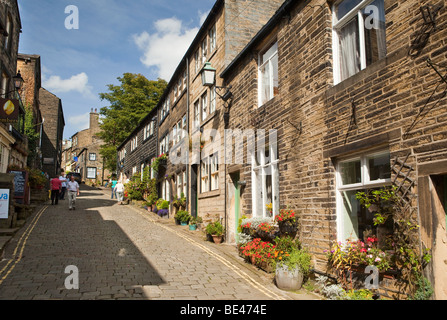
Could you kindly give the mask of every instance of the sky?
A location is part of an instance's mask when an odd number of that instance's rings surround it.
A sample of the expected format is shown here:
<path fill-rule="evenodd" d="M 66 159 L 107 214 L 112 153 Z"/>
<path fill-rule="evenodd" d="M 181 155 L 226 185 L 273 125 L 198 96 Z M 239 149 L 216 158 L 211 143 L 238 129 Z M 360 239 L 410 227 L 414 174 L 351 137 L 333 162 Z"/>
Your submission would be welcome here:
<path fill-rule="evenodd" d="M 68 140 L 77 132 L 88 128 L 89 114 L 92 108 L 98 110 L 102 107 L 109 105 L 108 101 L 101 101 L 98 94 L 108 92 L 107 84 L 119 85 L 118 78 L 127 72 L 142 74 L 150 80 L 164 79 L 168 82 L 216 0 L 92 0 L 18 0 L 22 27 L 18 52 L 26 54 L 36 54 L 41 56 L 42 86 L 61 99 L 64 112 L 65 125 L 63 137 Z"/>

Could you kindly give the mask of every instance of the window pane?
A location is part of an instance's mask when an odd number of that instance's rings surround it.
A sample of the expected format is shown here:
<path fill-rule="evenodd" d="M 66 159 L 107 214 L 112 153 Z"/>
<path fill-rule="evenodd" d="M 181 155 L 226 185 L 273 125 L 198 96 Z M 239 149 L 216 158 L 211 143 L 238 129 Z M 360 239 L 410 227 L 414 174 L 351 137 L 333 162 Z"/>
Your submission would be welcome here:
<path fill-rule="evenodd" d="M 342 2 L 337 6 L 336 11 L 337 19 L 339 20 L 350 11 L 364 0 L 346 0 Z"/>
<path fill-rule="evenodd" d="M 369 173 L 370 177 L 370 181 L 376 180 L 391 179 L 390 157 L 389 153 L 386 154 L 370 156 L 368 158 Z"/>
<path fill-rule="evenodd" d="M 386 47 L 385 24 L 385 19 L 384 4 L 383 0 L 376 0 L 369 6 L 362 10 L 362 14 L 365 21 L 365 26 L 364 30 L 365 34 L 366 64 L 367 66 L 385 57 L 386 55 Z M 368 10 L 364 9 L 368 8 Z"/>
<path fill-rule="evenodd" d="M 340 163 L 340 173 L 343 185 L 355 184 L 356 183 L 361 183 L 361 164 L 360 160 L 356 160 L 352 161 L 348 161 Z"/>
<path fill-rule="evenodd" d="M 261 78 L 262 84 L 260 89 L 261 91 L 261 105 L 267 102 L 270 98 L 270 80 L 269 82 L 270 76 L 270 70 L 269 65 L 268 63 L 261 67 Z"/>
<path fill-rule="evenodd" d="M 262 59 L 261 64 L 269 60 L 277 51 L 277 44 L 276 42 L 262 55 Z"/>
<path fill-rule="evenodd" d="M 279 82 L 278 79 L 278 54 L 274 55 L 271 61 L 272 73 L 272 77 L 273 93 L 273 97 L 277 95 L 279 93 L 278 86 Z"/>
<path fill-rule="evenodd" d="M 359 48 L 360 47 L 359 42 L 358 30 L 359 26 L 358 22 L 358 18 L 357 16 L 353 19 L 346 25 L 338 31 L 339 35 L 340 57 L 340 66 L 341 80 L 344 80 L 360 71 L 361 67 L 360 53 Z"/>

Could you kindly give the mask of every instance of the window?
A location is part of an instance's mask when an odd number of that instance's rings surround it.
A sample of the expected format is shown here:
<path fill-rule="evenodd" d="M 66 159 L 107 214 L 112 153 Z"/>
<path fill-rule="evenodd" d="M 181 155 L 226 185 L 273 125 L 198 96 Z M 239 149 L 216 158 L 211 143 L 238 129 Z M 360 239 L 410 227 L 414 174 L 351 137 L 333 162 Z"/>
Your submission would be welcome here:
<path fill-rule="evenodd" d="M 202 193 L 219 189 L 219 172 L 218 157 L 218 153 L 209 156 L 202 160 L 201 165 L 201 191 Z"/>
<path fill-rule="evenodd" d="M 173 96 L 173 101 L 176 102 L 178 93 L 178 87 L 176 86 L 174 86 L 173 93 L 174 91 Z"/>
<path fill-rule="evenodd" d="M 9 78 L 7 74 L 3 72 L 2 73 L 2 74 L 0 86 L 0 93 L 3 98 L 6 98 L 6 93 L 8 92 Z"/>
<path fill-rule="evenodd" d="M 181 138 L 185 138 L 187 134 L 187 115 L 185 114 L 182 119 L 182 129 L 183 129 Z"/>
<path fill-rule="evenodd" d="M 201 46 L 201 64 L 203 65 L 207 60 L 207 53 L 208 55 L 207 46 L 207 38 L 206 38 L 202 41 Z"/>
<path fill-rule="evenodd" d="M 384 0 L 344 0 L 335 5 L 333 9 L 333 28 L 334 76 L 335 83 L 339 83 L 364 69 L 369 65 L 385 57 L 386 53 L 385 19 Z"/>
<path fill-rule="evenodd" d="M 169 134 L 166 134 L 162 139 L 159 146 L 160 148 L 160 155 L 165 153 L 169 152 Z"/>
<path fill-rule="evenodd" d="M 184 71 L 183 76 L 183 89 L 186 89 L 187 85 L 187 71 Z"/>
<path fill-rule="evenodd" d="M 10 15 L 8 15 L 7 18 L 6 26 L 6 30 L 7 36 L 5 36 L 4 41 L 4 49 L 8 52 L 10 52 L 12 40 L 13 33 L 12 30 L 13 26 L 12 25 L 12 19 Z"/>
<path fill-rule="evenodd" d="M 89 160 L 92 161 L 96 161 L 96 153 L 89 153 Z"/>
<path fill-rule="evenodd" d="M 207 117 L 207 111 L 208 107 L 207 102 L 208 100 L 207 93 L 204 93 L 201 97 L 200 101 L 202 113 L 201 111 L 201 120 L 204 121 Z"/>
<path fill-rule="evenodd" d="M 177 197 L 180 198 L 182 197 L 182 193 L 185 198 L 186 196 L 186 171 L 182 171 L 184 172 L 180 172 L 177 176 Z"/>
<path fill-rule="evenodd" d="M 217 153 L 210 157 L 210 166 L 211 186 L 211 190 L 217 190 L 219 187 L 219 173 L 218 169 L 219 169 Z"/>
<path fill-rule="evenodd" d="M 161 113 L 161 121 L 168 115 L 170 107 L 170 100 L 168 96 L 164 102 L 162 106 Z"/>
<path fill-rule="evenodd" d="M 216 109 L 216 89 L 214 85 L 210 90 L 210 114 L 214 113 Z"/>
<path fill-rule="evenodd" d="M 258 146 L 258 151 L 252 154 L 252 178 L 253 186 L 252 201 L 254 216 L 261 217 L 271 217 L 276 216 L 279 212 L 279 179 L 278 162 L 279 164 L 277 145 L 272 143 L 265 147 Z M 272 204 L 273 212 L 271 213 L 266 208 L 266 204 Z"/>
<path fill-rule="evenodd" d="M 260 53 L 259 58 L 259 106 L 264 104 L 278 94 L 278 62 L 277 41 L 265 50 Z"/>
<path fill-rule="evenodd" d="M 200 124 L 200 102 L 199 100 L 194 103 L 194 127 L 198 127 Z"/>
<path fill-rule="evenodd" d="M 169 181 L 167 180 L 163 180 L 161 183 L 161 195 L 162 199 L 169 201 L 170 201 L 170 190 Z"/>
<path fill-rule="evenodd" d="M 87 179 L 96 179 L 97 168 L 91 167 L 87 167 Z"/>
<path fill-rule="evenodd" d="M 153 133 L 153 121 L 149 122 L 144 128 L 143 133 L 143 139 L 145 140 L 149 138 Z"/>
<path fill-rule="evenodd" d="M 132 138 L 131 143 L 131 152 L 137 148 L 138 146 L 138 136 L 134 136 L 136 137 Z"/>
<path fill-rule="evenodd" d="M 391 184 L 390 155 L 388 151 L 379 151 L 360 155 L 352 158 L 338 161 L 337 168 L 337 230 L 339 241 L 363 239 L 363 232 L 373 229 L 373 213 L 361 207 L 359 202 L 356 198 L 356 192 L 383 187 Z"/>
<path fill-rule="evenodd" d="M 209 43 L 210 53 L 212 53 L 216 48 L 216 26 L 214 25 L 209 31 L 208 35 L 209 37 Z"/>
<path fill-rule="evenodd" d="M 202 160 L 201 167 L 201 191 L 202 193 L 210 191 L 209 190 L 209 158 L 206 158 Z"/>
<path fill-rule="evenodd" d="M 200 59 L 200 55 L 199 50 L 197 50 L 194 55 L 195 68 L 194 66 L 195 73 L 198 73 L 200 68 L 201 63 Z"/>

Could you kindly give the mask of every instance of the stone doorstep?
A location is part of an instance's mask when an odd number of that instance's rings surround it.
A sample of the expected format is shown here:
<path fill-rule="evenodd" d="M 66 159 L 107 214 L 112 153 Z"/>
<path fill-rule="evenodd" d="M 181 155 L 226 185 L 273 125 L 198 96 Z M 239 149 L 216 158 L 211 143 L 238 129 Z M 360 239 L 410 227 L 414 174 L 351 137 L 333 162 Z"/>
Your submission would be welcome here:
<path fill-rule="evenodd" d="M 12 239 L 13 236 L 11 235 L 9 236 L 0 236 L 0 260 L 3 258 L 3 254 L 4 248 L 8 242 Z"/>
<path fill-rule="evenodd" d="M 7 236 L 12 236 L 20 229 L 18 228 L 1 228 L 0 231 L 0 237 Z"/>

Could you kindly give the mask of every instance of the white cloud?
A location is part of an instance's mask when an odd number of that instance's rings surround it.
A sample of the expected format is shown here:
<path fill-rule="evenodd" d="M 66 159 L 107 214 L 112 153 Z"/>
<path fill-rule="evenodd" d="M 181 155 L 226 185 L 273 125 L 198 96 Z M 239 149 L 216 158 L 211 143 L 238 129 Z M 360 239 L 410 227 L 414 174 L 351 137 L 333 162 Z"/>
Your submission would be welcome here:
<path fill-rule="evenodd" d="M 68 125 L 77 129 L 77 131 L 81 131 L 85 129 L 88 129 L 90 124 L 89 122 L 90 120 L 90 114 L 88 111 L 87 113 L 79 115 L 72 116 L 68 117 L 67 123 Z"/>
<path fill-rule="evenodd" d="M 210 12 L 210 10 L 209 10 L 205 12 L 203 12 L 199 11 L 200 26 L 201 25 L 204 23 Z"/>
<path fill-rule="evenodd" d="M 68 92 L 73 91 L 81 93 L 85 97 L 92 97 L 94 96 L 92 92 L 92 87 L 88 85 L 88 77 L 86 73 L 83 72 L 75 75 L 68 79 L 63 79 L 59 76 L 53 75 L 48 78 L 44 75 L 43 78 L 43 87 L 54 93 L 64 93 Z"/>
<path fill-rule="evenodd" d="M 158 76 L 163 79 L 169 81 L 172 75 L 198 31 L 198 27 L 189 29 L 182 26 L 182 21 L 174 17 L 165 19 L 157 20 L 154 24 L 156 31 L 153 35 L 145 31 L 139 34 L 133 36 L 133 41 L 143 53 L 143 56 L 139 59 L 146 67 L 158 67 Z"/>

